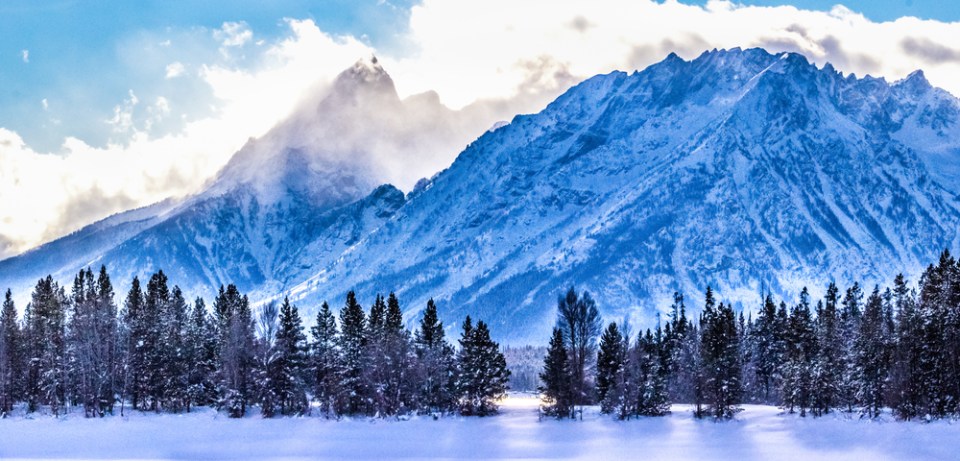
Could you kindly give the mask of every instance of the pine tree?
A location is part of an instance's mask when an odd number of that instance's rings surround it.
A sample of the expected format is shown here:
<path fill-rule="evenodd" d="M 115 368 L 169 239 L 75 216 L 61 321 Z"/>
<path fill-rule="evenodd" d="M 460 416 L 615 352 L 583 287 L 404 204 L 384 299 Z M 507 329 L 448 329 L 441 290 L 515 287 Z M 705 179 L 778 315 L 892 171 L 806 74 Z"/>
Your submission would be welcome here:
<path fill-rule="evenodd" d="M 858 385 L 857 400 L 862 406 L 862 414 L 871 418 L 879 416 L 884 405 L 885 384 L 888 378 L 889 359 L 888 342 L 885 336 L 882 300 L 880 294 L 879 287 L 876 287 L 867 300 L 860 325 L 860 331 L 855 344 L 855 362 Z"/>
<path fill-rule="evenodd" d="M 924 353 L 923 342 L 922 319 L 917 309 L 915 295 L 908 287 L 904 276 L 900 273 L 895 279 L 893 292 L 895 309 L 897 313 L 896 324 L 894 362 L 891 372 L 892 385 L 894 389 L 892 407 L 899 418 L 908 420 L 920 415 L 923 410 L 923 385 L 920 367 Z"/>
<path fill-rule="evenodd" d="M 654 336 L 648 328 L 645 335 L 638 336 L 635 348 L 636 374 L 635 378 L 638 388 L 636 395 L 635 413 L 640 416 L 662 416 L 668 412 L 670 406 L 666 386 L 665 376 L 662 370 L 661 353 L 662 341 L 659 333 Z"/>
<path fill-rule="evenodd" d="M 540 374 L 541 385 L 538 389 L 542 397 L 541 411 L 545 414 L 559 418 L 566 418 L 573 417 L 573 399 L 570 388 L 571 380 L 569 368 L 568 354 L 562 330 L 558 328 L 554 328 L 545 359 L 543 370 Z"/>
<path fill-rule="evenodd" d="M 387 308 L 384 325 L 383 341 L 386 368 L 383 398 L 385 414 L 392 415 L 402 413 L 412 408 L 415 404 L 414 396 L 416 392 L 417 384 L 415 380 L 416 358 L 409 333 L 403 326 L 403 319 L 399 301 L 394 293 L 390 293 L 387 299 Z"/>
<path fill-rule="evenodd" d="M 838 405 L 844 408 L 848 412 L 852 412 L 857 403 L 858 379 L 858 373 L 856 367 L 856 351 L 854 347 L 860 330 L 862 293 L 858 283 L 854 283 L 847 291 L 842 302 L 842 309 L 840 314 L 841 340 L 843 347 L 842 361 L 839 368 L 840 372 L 840 377 L 837 388 Z"/>
<path fill-rule="evenodd" d="M 596 385 L 598 401 L 600 402 L 602 413 L 611 413 L 617 405 L 620 396 L 616 389 L 620 376 L 623 372 L 626 359 L 626 352 L 624 348 L 624 339 L 616 323 L 612 321 L 605 330 L 600 340 L 597 362 Z"/>
<path fill-rule="evenodd" d="M 783 378 L 782 385 L 783 405 L 792 413 L 799 407 L 801 417 L 806 415 L 807 409 L 813 406 L 813 372 L 812 368 L 817 349 L 817 341 L 810 309 L 809 295 L 805 286 L 800 294 L 800 303 L 793 308 L 791 312 L 785 334 L 786 344 L 783 368 Z"/>
<path fill-rule="evenodd" d="M 21 385 L 24 370 L 21 358 L 21 334 L 17 317 L 17 313 L 11 292 L 8 288 L 5 294 L 3 305 L 0 311 L 0 419 L 12 413 L 14 403 L 22 398 Z"/>
<path fill-rule="evenodd" d="M 469 315 L 464 322 L 463 335 L 460 341 L 461 347 L 459 358 L 459 374 L 460 410 L 462 415 L 476 415 L 483 416 L 496 413 L 497 409 L 496 401 L 505 396 L 510 372 L 507 368 L 505 358 L 499 349 L 499 345 L 491 340 L 487 325 L 482 321 L 477 322 L 476 328 L 472 327 Z"/>
<path fill-rule="evenodd" d="M 275 354 L 278 358 L 276 362 L 278 371 L 273 379 L 274 393 L 279 398 L 280 412 L 285 415 L 302 415 L 308 410 L 305 381 L 305 371 L 307 363 L 306 348 L 306 337 L 303 332 L 302 322 L 297 307 L 289 302 L 289 298 L 285 298 L 279 312 L 279 327 L 276 335 Z"/>
<path fill-rule="evenodd" d="M 247 406 L 254 397 L 253 372 L 254 329 L 252 315 L 247 297 L 240 294 L 236 287 L 231 284 L 226 289 L 222 287 L 214 304 L 214 308 L 218 330 L 219 384 L 220 406 L 226 407 L 230 417 L 241 417 L 245 415 Z"/>
<path fill-rule="evenodd" d="M 123 394 L 129 393 L 132 407 L 136 409 L 142 409 L 148 392 L 148 350 L 146 341 L 148 326 L 144 312 L 145 298 L 138 278 L 134 277 L 125 300 L 123 315 L 123 341 L 125 353 L 122 382 Z"/>
<path fill-rule="evenodd" d="M 162 338 L 159 344 L 159 353 L 162 363 L 160 371 L 162 381 L 161 388 L 163 392 L 160 404 L 166 409 L 175 412 L 185 411 L 189 405 L 189 368 L 195 364 L 188 362 L 189 356 L 189 308 L 181 289 L 175 285 L 161 315 Z"/>
<path fill-rule="evenodd" d="M 86 417 L 103 416 L 108 412 L 112 412 L 117 385 L 116 380 L 117 366 L 118 330 L 113 288 L 105 267 L 102 266 L 96 281 L 91 269 L 83 270 L 76 276 L 72 292 L 72 305 L 73 311 L 67 326 L 67 348 L 69 359 L 69 368 L 76 397 L 83 405 Z"/>
<path fill-rule="evenodd" d="M 722 303 L 717 308 L 710 288 L 708 286 L 704 311 L 701 317 L 701 351 L 704 380 L 704 394 L 709 414 L 718 419 L 732 418 L 739 409 L 741 382 L 738 345 L 739 341 L 735 316 L 732 309 Z"/>
<path fill-rule="evenodd" d="M 347 295 L 345 306 L 340 312 L 340 320 L 341 332 L 339 336 L 339 346 L 342 364 L 340 385 L 346 394 L 346 404 L 343 412 L 349 414 L 355 414 L 368 411 L 366 400 L 368 390 L 363 377 L 365 363 L 365 347 L 367 338 L 366 329 L 366 319 L 363 309 L 356 300 L 354 292 L 350 291 Z"/>
<path fill-rule="evenodd" d="M 33 292 L 26 324 L 26 358 L 29 362 L 26 391 L 29 411 L 35 411 L 43 404 L 49 405 L 53 415 L 59 415 L 67 402 L 67 368 L 66 345 L 66 307 L 69 303 L 62 288 L 48 274 L 46 278 L 39 280 Z"/>
<path fill-rule="evenodd" d="M 759 388 L 758 393 L 761 402 L 769 404 L 779 401 L 780 376 L 778 372 L 784 358 L 785 348 L 783 333 L 785 326 L 782 319 L 777 312 L 777 307 L 769 293 L 765 298 L 762 308 L 752 331 L 754 348 L 753 365 L 755 380 Z"/>
<path fill-rule="evenodd" d="M 208 314 L 204 300 L 198 296 L 194 302 L 190 315 L 187 334 L 188 361 L 189 365 L 187 391 L 189 398 L 187 410 L 190 411 L 190 405 L 208 405 L 214 402 L 216 397 L 215 371 L 217 363 L 216 351 L 217 347 L 217 334 Z"/>
<path fill-rule="evenodd" d="M 414 346 L 420 364 L 419 381 L 419 394 L 420 406 L 430 413 L 441 413 L 455 410 L 456 405 L 456 361 L 453 347 L 446 341 L 443 324 L 439 319 L 436 306 L 433 299 L 429 299 L 414 338 Z"/>
<path fill-rule="evenodd" d="M 338 414 L 341 407 L 340 396 L 341 356 L 337 345 L 339 341 L 336 321 L 328 305 L 325 301 L 317 315 L 315 324 L 311 329 L 312 342 L 311 346 L 312 350 L 313 390 L 314 398 L 319 402 L 322 413 L 327 416 L 333 416 Z"/>
<path fill-rule="evenodd" d="M 844 350 L 838 307 L 839 297 L 839 290 L 834 283 L 830 283 L 827 289 L 824 302 L 818 304 L 816 323 L 816 330 L 818 349 L 813 364 L 813 381 L 812 385 L 813 401 L 811 410 L 814 416 L 821 416 L 831 411 L 838 404 Z"/>

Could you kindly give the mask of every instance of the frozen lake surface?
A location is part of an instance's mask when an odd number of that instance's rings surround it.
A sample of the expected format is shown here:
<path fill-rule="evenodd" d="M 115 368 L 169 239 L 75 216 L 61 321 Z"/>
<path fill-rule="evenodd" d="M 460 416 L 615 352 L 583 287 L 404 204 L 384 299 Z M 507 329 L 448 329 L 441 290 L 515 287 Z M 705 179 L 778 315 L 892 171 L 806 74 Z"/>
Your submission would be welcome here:
<path fill-rule="evenodd" d="M 787 415 L 775 407 L 746 405 L 735 421 L 718 423 L 693 419 L 688 406 L 676 405 L 671 416 L 619 422 L 587 410 L 583 421 L 537 420 L 537 400 L 526 396 L 509 398 L 503 403 L 501 416 L 482 418 L 415 418 L 408 421 L 356 419 L 348 421 L 330 421 L 315 417 L 264 420 L 256 416 L 234 421 L 208 410 L 184 415 L 135 414 L 127 418 L 84 419 L 79 413 L 60 419 L 45 416 L 0 420 L 0 460 L 39 459 L 163 459 L 204 460 L 228 459 L 437 460 L 441 459 L 716 460 L 948 460 L 960 457 L 960 425 L 953 421 L 920 422 L 868 421 L 838 415 L 817 419 Z"/>

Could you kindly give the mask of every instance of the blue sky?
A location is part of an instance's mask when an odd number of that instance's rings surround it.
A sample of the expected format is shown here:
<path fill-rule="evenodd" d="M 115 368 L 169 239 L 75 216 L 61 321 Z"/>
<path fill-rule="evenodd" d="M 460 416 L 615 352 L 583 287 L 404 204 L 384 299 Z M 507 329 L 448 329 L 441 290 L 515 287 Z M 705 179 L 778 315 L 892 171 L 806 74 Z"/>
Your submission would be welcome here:
<path fill-rule="evenodd" d="M 404 37 L 413 0 L 278 0 L 266 2 L 253 0 L 157 1 L 100 0 L 92 1 L 66 0 L 3 0 L 0 9 L 0 125 L 18 132 L 32 147 L 41 151 L 56 151 L 67 135 L 79 137 L 94 145 L 104 145 L 114 134 L 104 122 L 132 89 L 140 99 L 162 93 L 174 103 L 191 101 L 193 118 L 208 115 L 207 107 L 213 103 L 203 81 L 168 82 L 158 76 L 157 67 L 172 59 L 209 63 L 218 61 L 215 43 L 208 33 L 228 21 L 244 22 L 263 40 L 275 39 L 287 32 L 282 18 L 312 19 L 324 32 L 354 35 L 379 50 L 401 54 L 410 51 Z M 850 0 L 843 4 L 875 21 L 887 21 L 909 15 L 946 21 L 960 21 L 960 2 L 924 0 Z M 743 4 L 768 6 L 791 5 L 801 8 L 828 11 L 836 2 L 832 0 L 742 0 Z M 181 46 L 171 50 L 149 45 L 150 39 L 157 43 L 173 39 Z M 181 126 L 176 120 L 154 128 L 174 130 Z M 687 0 L 682 3 L 702 5 L 707 1 Z M 231 65 L 252 65 L 240 58 Z"/>
<path fill-rule="evenodd" d="M 536 111 L 575 82 L 603 72 L 641 69 L 674 52 L 689 60 L 709 48 L 763 47 L 773 52 L 798 52 L 819 65 L 829 62 L 845 73 L 878 75 L 894 81 L 922 68 L 932 83 L 960 96 L 960 1 L 864 0 L 842 2 L 854 13 L 834 9 L 833 0 L 744 0 L 736 4 L 702 0 L 421 0 L 135 0 L 1 0 L 0 5 L 0 258 L 14 254 L 125 209 L 196 192 L 248 138 L 260 136 L 357 59 L 376 53 L 395 82 L 401 97 L 432 90 L 451 108 L 458 109 L 479 100 L 492 102 L 507 113 L 490 114 L 490 124 L 519 113 Z M 907 15 L 926 20 L 898 19 Z"/>

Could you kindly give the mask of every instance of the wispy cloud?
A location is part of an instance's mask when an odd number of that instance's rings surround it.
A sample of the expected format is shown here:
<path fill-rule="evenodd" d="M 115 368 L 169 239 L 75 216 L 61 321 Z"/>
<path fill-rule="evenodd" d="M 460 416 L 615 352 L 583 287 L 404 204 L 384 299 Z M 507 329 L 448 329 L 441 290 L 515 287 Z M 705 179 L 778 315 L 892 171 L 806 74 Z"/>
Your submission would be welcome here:
<path fill-rule="evenodd" d="M 29 57 L 30 53 L 28 49 L 25 49 L 21 50 L 21 58 L 24 63 L 29 63 Z"/>
<path fill-rule="evenodd" d="M 457 108 L 484 101 L 472 107 L 493 123 L 500 113 L 535 111 L 578 80 L 616 69 L 641 69 L 673 51 L 689 59 L 707 49 L 761 46 L 773 51 L 798 51 L 820 64 L 831 62 L 842 71 L 898 79 L 921 67 L 932 83 L 960 95 L 960 54 L 953 44 L 960 35 L 960 25 L 906 18 L 890 22 L 874 22 L 840 5 L 827 12 L 784 7 L 756 7 L 715 0 L 703 6 L 641 0 L 594 0 L 588 5 L 574 0 L 425 0 L 410 12 L 408 31 L 397 39 L 399 51 L 379 52 L 358 37 L 330 35 L 310 20 L 287 20 L 288 34 L 277 41 L 261 37 L 244 22 L 227 22 L 206 33 L 206 49 L 177 37 L 176 46 L 162 46 L 167 40 L 155 37 L 150 43 L 166 51 L 156 68 L 156 78 L 173 91 L 178 85 L 201 84 L 211 92 L 209 104 L 192 108 L 157 93 L 141 92 L 135 81 L 127 87 L 138 90 L 119 97 L 112 113 L 105 115 L 115 141 L 96 148 L 77 138 L 68 138 L 56 156 L 34 151 L 15 132 L 0 129 L 0 196 L 35 196 L 28 207 L 21 201 L 0 200 L 0 256 L 20 251 L 118 211 L 198 190 L 250 136 L 259 136 L 293 110 L 306 93 L 321 94 L 330 79 L 359 58 L 376 52 L 404 97 L 433 89 L 444 103 Z M 202 63 L 174 52 L 200 49 L 219 60 Z M 430 161 L 439 168 L 453 160 L 456 150 Z M 160 132 L 156 126 L 174 120 L 182 122 L 174 132 Z M 395 168 L 390 159 L 382 159 L 386 168 Z M 29 61 L 29 51 L 23 50 L 24 63 Z M 247 55 L 242 63 L 230 57 Z"/>

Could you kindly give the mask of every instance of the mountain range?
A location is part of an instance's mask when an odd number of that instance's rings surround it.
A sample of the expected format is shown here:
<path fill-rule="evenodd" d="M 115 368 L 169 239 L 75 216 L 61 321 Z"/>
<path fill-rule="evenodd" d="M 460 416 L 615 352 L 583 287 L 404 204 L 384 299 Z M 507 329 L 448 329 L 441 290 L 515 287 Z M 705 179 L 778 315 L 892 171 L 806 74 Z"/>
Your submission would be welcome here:
<path fill-rule="evenodd" d="M 338 307 L 348 289 L 369 302 L 377 292 L 396 291 L 410 320 L 432 296 L 450 325 L 467 313 L 488 321 L 501 340 L 516 343 L 545 341 L 552 325 L 557 294 L 571 286 L 590 291 L 609 320 L 629 318 L 634 325 L 647 328 L 669 305 L 674 291 L 684 292 L 693 310 L 707 284 L 723 299 L 753 310 L 764 291 L 791 299 L 806 285 L 817 295 L 829 282 L 889 283 L 897 272 L 914 276 L 944 248 L 957 249 L 960 219 L 960 100 L 928 83 L 919 70 L 899 82 L 842 74 L 828 64 L 820 68 L 799 54 L 733 49 L 709 51 L 688 62 L 674 54 L 640 72 L 600 74 L 573 87 L 538 113 L 518 116 L 480 134 L 447 168 L 419 182 L 406 193 L 386 183 L 416 156 L 460 147 L 444 145 L 440 134 L 478 129 L 428 95 L 400 100 L 387 73 L 375 62 L 363 61 L 343 73 L 327 94 L 301 108 L 261 139 L 251 140 L 200 194 L 120 214 L 0 263 L 0 285 L 10 285 L 22 299 L 38 277 L 50 273 L 64 281 L 83 266 L 105 264 L 122 284 L 160 268 L 189 293 L 209 297 L 220 284 L 235 283 L 259 302 L 287 295 L 309 313 L 325 300 Z"/>

